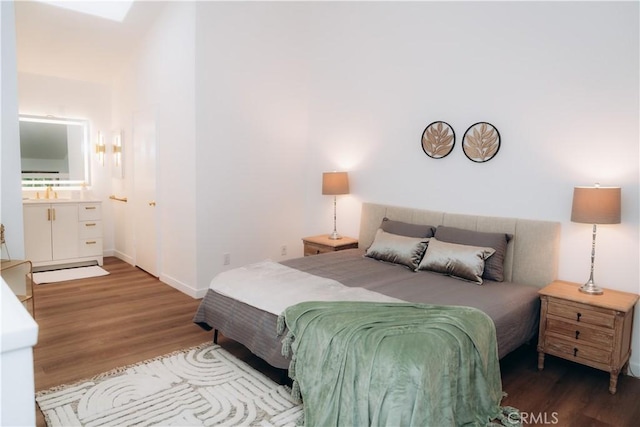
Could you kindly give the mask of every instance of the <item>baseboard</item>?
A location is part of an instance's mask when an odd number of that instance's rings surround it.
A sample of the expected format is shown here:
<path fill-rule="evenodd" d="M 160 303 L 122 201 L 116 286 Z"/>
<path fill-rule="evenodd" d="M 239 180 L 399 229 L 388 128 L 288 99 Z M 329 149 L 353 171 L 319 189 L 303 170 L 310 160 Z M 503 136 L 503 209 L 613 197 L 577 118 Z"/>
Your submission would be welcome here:
<path fill-rule="evenodd" d="M 199 296 L 200 293 L 191 287 L 172 277 L 164 274 L 160 274 L 159 280 L 168 285 L 194 298 L 199 299 L 203 297 L 204 293 Z M 114 250 L 112 255 L 127 263 L 131 265 L 135 265 L 133 257 L 126 255 L 126 254 L 116 250 Z"/>
<path fill-rule="evenodd" d="M 82 257 L 58 260 L 32 262 L 33 269 L 33 272 L 47 271 L 66 268 L 79 267 L 97 264 L 101 266 L 103 265 L 103 256 L 96 256 Z"/>
<path fill-rule="evenodd" d="M 640 378 L 640 363 L 631 361 L 629 363 L 629 370 L 628 374 L 633 377 Z"/>
<path fill-rule="evenodd" d="M 180 291 L 194 298 L 198 298 L 197 295 L 197 291 L 191 287 L 175 279 L 170 276 L 164 274 L 160 274 L 159 280 Z"/>
<path fill-rule="evenodd" d="M 112 256 L 116 257 L 121 260 L 131 265 L 135 265 L 134 262 L 133 257 L 126 255 L 126 254 L 116 250 L 112 251 Z"/>
<path fill-rule="evenodd" d="M 67 269 L 74 268 L 91 266 L 98 265 L 98 261 L 94 260 L 86 261 L 75 262 L 60 264 L 37 266 L 33 267 L 32 272 L 34 273 L 50 271 Z"/>

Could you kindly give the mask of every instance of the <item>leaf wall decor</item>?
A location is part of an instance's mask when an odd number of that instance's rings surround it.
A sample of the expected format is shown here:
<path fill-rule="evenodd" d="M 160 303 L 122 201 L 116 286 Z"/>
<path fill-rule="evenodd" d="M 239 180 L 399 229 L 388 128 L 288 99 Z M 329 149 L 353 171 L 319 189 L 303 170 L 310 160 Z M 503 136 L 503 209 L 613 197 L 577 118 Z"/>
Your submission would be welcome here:
<path fill-rule="evenodd" d="M 463 137 L 462 147 L 465 154 L 470 160 L 480 163 L 491 160 L 497 153 L 501 144 L 501 140 L 499 132 L 492 124 L 485 122 L 478 122 L 468 128 Z"/>
<path fill-rule="evenodd" d="M 455 133 L 452 127 L 448 123 L 441 121 L 435 121 L 428 125 L 423 132 L 421 142 L 423 151 L 431 158 L 439 159 L 447 156 L 453 150 L 455 143 Z"/>

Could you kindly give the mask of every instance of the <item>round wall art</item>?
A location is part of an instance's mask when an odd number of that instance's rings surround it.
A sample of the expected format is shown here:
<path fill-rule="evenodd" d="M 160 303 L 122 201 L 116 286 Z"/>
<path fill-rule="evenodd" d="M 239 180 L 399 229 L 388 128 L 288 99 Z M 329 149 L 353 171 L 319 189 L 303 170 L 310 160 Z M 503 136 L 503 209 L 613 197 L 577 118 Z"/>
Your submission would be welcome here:
<path fill-rule="evenodd" d="M 467 129 L 463 137 L 462 147 L 465 154 L 470 160 L 480 163 L 491 160 L 497 153 L 500 147 L 501 141 L 500 135 L 498 131 L 492 124 L 485 122 L 478 122 Z"/>
<path fill-rule="evenodd" d="M 437 159 L 445 157 L 453 150 L 455 143 L 455 133 L 452 127 L 448 123 L 441 121 L 437 121 L 428 125 L 425 129 L 422 135 L 422 149 L 429 157 Z"/>

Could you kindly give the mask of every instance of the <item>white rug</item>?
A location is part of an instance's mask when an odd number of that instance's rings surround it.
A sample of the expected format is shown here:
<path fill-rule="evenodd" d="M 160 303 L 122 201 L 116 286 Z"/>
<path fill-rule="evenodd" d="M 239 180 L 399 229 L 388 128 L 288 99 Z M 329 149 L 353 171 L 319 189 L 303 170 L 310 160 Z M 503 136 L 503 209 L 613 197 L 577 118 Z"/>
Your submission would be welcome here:
<path fill-rule="evenodd" d="M 50 283 L 73 280 L 107 275 L 110 273 L 98 266 L 90 266 L 88 267 L 79 267 L 33 273 L 33 280 L 35 284 L 39 284 Z"/>
<path fill-rule="evenodd" d="M 235 357 L 217 345 L 207 343 L 200 346 L 109 372 L 89 380 L 36 393 L 36 400 L 44 415 L 48 426 L 127 426 L 131 425 L 196 426 L 229 425 L 260 426 L 294 426 L 302 414 L 302 405 L 294 401 L 288 388 L 278 384 Z"/>

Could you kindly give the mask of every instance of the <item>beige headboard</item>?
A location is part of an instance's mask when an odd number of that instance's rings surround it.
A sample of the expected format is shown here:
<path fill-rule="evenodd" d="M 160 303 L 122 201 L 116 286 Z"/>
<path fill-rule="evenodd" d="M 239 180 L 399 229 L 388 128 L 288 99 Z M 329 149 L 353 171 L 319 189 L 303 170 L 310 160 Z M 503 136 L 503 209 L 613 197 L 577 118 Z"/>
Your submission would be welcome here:
<path fill-rule="evenodd" d="M 502 232 L 514 235 L 508 245 L 505 261 L 505 281 L 527 284 L 543 287 L 557 278 L 560 226 L 558 222 L 458 214 L 369 203 L 363 203 L 359 237 L 359 247 L 366 249 L 371 245 L 376 231 L 380 226 L 381 222 L 384 217 L 395 220 L 418 224 L 437 226 L 441 225 L 485 232 Z"/>

